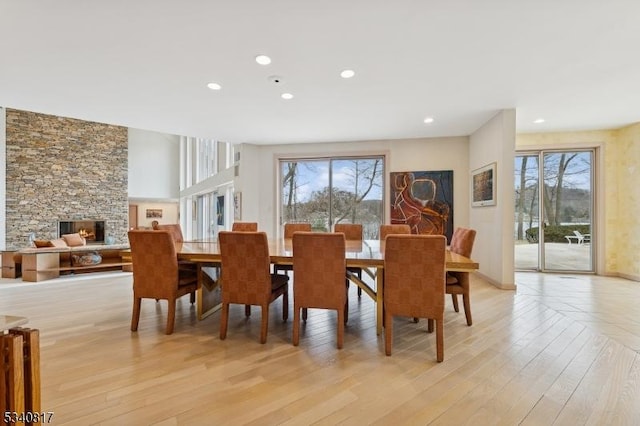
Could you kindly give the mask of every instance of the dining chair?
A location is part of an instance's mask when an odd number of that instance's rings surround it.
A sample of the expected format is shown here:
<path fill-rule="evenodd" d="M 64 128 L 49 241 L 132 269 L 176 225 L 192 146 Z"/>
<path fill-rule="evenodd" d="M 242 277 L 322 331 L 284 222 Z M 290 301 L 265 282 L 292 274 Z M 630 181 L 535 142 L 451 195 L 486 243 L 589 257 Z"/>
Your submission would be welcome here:
<path fill-rule="evenodd" d="M 169 232 L 172 237 L 174 243 L 180 243 L 184 242 L 184 238 L 180 224 L 176 223 L 177 224 L 159 224 L 155 225 L 154 230 L 165 231 Z M 197 273 L 198 265 L 197 263 L 193 262 L 179 260 L 178 263 L 180 269 L 193 271 Z M 208 266 L 218 267 L 219 265 L 213 264 Z"/>
<path fill-rule="evenodd" d="M 311 232 L 311 223 L 286 223 L 284 226 L 284 240 L 290 240 L 295 232 Z M 293 266 L 291 265 L 274 264 L 274 273 L 283 272 L 286 274 L 289 271 L 293 271 Z"/>
<path fill-rule="evenodd" d="M 454 310 L 459 313 L 458 299 L 456 295 L 461 294 L 462 296 L 466 319 L 468 327 L 472 325 L 472 318 L 470 304 L 470 293 L 469 272 L 451 271 L 447 273 L 446 282 L 446 293 L 451 294 Z M 476 230 L 464 228 L 456 228 L 452 236 L 449 250 L 454 253 L 460 254 L 466 257 L 470 257 L 471 255 L 476 234 Z"/>
<path fill-rule="evenodd" d="M 384 266 L 384 302 L 385 350 L 387 356 L 391 355 L 393 338 L 393 316 L 403 316 L 428 319 L 428 331 L 432 333 L 435 321 L 436 334 L 437 361 L 442 363 L 444 356 L 444 329 L 445 263 L 446 237 L 439 235 L 402 235 L 395 234 L 386 236 Z"/>
<path fill-rule="evenodd" d="M 289 276 L 270 273 L 270 258 L 266 232 L 236 232 L 222 231 L 218 233 L 222 265 L 221 278 L 222 307 L 220 329 L 220 339 L 225 340 L 227 333 L 230 303 L 244 304 L 246 317 L 250 315 L 250 311 L 247 307 L 253 305 L 261 306 L 261 328 L 260 343 L 265 343 L 267 339 L 269 312 L 269 305 L 282 295 L 282 317 L 285 322 L 288 318 L 288 284 Z"/>
<path fill-rule="evenodd" d="M 411 234 L 411 227 L 407 224 L 384 224 L 380 225 L 379 232 L 379 240 L 384 241 L 387 235 L 392 234 Z"/>
<path fill-rule="evenodd" d="M 356 224 L 336 223 L 334 226 L 334 232 L 338 233 L 342 233 L 345 235 L 345 239 L 349 241 L 362 241 L 363 237 L 363 228 L 362 224 Z M 349 272 L 356 275 L 362 281 L 362 268 L 356 267 L 348 267 L 347 270 Z M 362 289 L 358 286 L 357 291 L 358 298 L 362 293 Z M 347 288 L 349 285 L 349 274 L 347 274 L 346 282 Z"/>
<path fill-rule="evenodd" d="M 237 232 L 257 232 L 258 230 L 258 226 L 257 222 L 234 222 L 232 226 L 232 231 Z"/>
<path fill-rule="evenodd" d="M 191 270 L 179 270 L 175 245 L 170 231 L 134 230 L 128 232 L 133 268 L 133 309 L 131 325 L 131 330 L 136 331 L 138 327 L 142 298 L 164 299 L 168 300 L 168 312 L 166 330 L 166 334 L 172 334 L 174 328 L 176 305 L 177 299 L 189 293 L 191 305 L 195 302 L 195 294 L 197 287 L 197 274 Z"/>
<path fill-rule="evenodd" d="M 180 224 L 159 224 L 153 229 L 158 230 L 162 230 L 169 231 L 173 238 L 174 242 L 179 243 L 183 243 L 184 239 L 182 231 Z"/>
<path fill-rule="evenodd" d="M 293 269 L 295 278 L 294 291 L 294 316 L 292 344 L 298 347 L 300 332 L 300 314 L 302 309 L 302 319 L 307 321 L 307 308 L 335 309 L 337 313 L 337 345 L 338 349 L 342 348 L 344 337 L 344 325 L 347 319 L 348 306 L 347 291 L 344 283 L 346 267 L 345 252 L 345 236 L 340 233 L 328 233 L 296 232 L 293 236 Z"/>

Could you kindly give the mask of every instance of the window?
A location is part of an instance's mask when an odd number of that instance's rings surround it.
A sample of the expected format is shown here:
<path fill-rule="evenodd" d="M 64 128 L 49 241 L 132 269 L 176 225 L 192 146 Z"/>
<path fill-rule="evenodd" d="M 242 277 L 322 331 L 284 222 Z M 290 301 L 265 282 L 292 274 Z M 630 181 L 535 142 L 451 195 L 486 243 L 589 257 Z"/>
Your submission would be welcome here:
<path fill-rule="evenodd" d="M 351 157 L 308 159 L 280 159 L 281 200 L 280 221 L 281 225 L 285 223 L 310 222 L 314 231 L 329 232 L 335 223 L 359 223 L 363 225 L 363 238 L 368 239 L 378 238 L 379 227 L 384 221 L 383 197 L 384 191 L 384 157 Z"/>

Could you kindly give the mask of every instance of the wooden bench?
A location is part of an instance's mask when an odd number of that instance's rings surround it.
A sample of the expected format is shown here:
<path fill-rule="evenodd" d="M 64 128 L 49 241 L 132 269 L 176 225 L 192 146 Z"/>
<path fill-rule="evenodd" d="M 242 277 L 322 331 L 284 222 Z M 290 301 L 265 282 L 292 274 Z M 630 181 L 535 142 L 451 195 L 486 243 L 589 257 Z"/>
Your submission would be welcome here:
<path fill-rule="evenodd" d="M 122 257 L 128 248 L 126 244 L 125 245 L 85 246 L 65 248 L 41 248 L 25 249 L 20 251 L 21 257 L 21 268 L 23 281 L 36 282 L 56 278 L 65 273 L 85 273 L 112 270 L 129 270 L 131 266 L 131 260 Z M 94 252 L 102 255 L 102 262 L 94 265 L 74 265 L 71 259 L 72 255 L 78 255 Z"/>

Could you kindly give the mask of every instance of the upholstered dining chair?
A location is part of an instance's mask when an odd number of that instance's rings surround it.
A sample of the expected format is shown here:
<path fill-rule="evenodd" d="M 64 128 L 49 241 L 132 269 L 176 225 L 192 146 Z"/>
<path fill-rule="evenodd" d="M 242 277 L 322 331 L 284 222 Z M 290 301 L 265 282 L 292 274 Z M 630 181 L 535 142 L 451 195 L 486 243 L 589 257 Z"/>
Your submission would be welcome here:
<path fill-rule="evenodd" d="M 258 230 L 258 226 L 257 222 L 234 222 L 232 226 L 232 231 L 237 232 L 257 232 Z"/>
<path fill-rule="evenodd" d="M 468 327 L 472 325 L 472 318 L 470 304 L 470 295 L 469 272 L 451 271 L 447 273 L 446 282 L 446 293 L 451 294 L 454 310 L 459 313 L 458 299 L 456 295 L 460 294 L 462 295 L 465 314 Z M 476 230 L 464 228 L 456 228 L 452 236 L 449 248 L 451 252 L 460 254 L 466 257 L 470 257 L 471 255 L 476 234 Z"/>
<path fill-rule="evenodd" d="M 380 225 L 379 232 L 379 240 L 384 241 L 387 235 L 392 234 L 411 234 L 411 229 L 409 225 L 405 224 L 384 224 Z"/>
<path fill-rule="evenodd" d="M 287 240 L 292 239 L 293 234 L 296 232 L 311 232 L 311 223 L 286 223 L 284 226 L 284 239 Z M 293 271 L 293 265 L 282 265 L 274 264 L 274 273 L 283 272 L 286 274 L 289 271 Z"/>
<path fill-rule="evenodd" d="M 184 239 L 182 231 L 180 224 L 159 224 L 153 229 L 158 230 L 164 230 L 168 231 L 172 235 L 174 242 L 179 243 L 183 243 Z"/>
<path fill-rule="evenodd" d="M 176 305 L 177 299 L 190 293 L 190 302 L 194 304 L 197 285 L 197 274 L 193 271 L 179 269 L 176 251 L 172 235 L 167 231 L 139 230 L 133 230 L 128 232 L 133 268 L 133 311 L 131 325 L 131 330 L 136 331 L 138 327 L 142 298 L 164 299 L 168 300 L 168 310 L 166 330 L 166 334 L 172 334 L 174 328 Z"/>
<path fill-rule="evenodd" d="M 180 243 L 184 242 L 184 238 L 180 224 L 176 223 L 177 224 L 161 224 L 155 225 L 154 230 L 165 231 L 169 232 L 173 239 L 174 243 Z M 195 262 L 183 261 L 182 260 L 178 262 L 180 270 L 189 270 L 197 272 L 198 264 L 194 263 Z M 215 264 L 209 266 L 220 266 Z"/>
<path fill-rule="evenodd" d="M 345 252 L 345 236 L 340 233 L 328 233 L 296 232 L 293 236 L 293 267 L 295 282 L 293 286 L 294 294 L 294 317 L 292 342 L 295 347 L 299 344 L 300 328 L 300 314 L 302 309 L 302 319 L 307 321 L 307 308 L 335 309 L 338 313 L 337 317 L 337 345 L 338 349 L 342 348 L 344 337 L 344 324 L 347 319 L 348 304 L 347 291 L 344 283 L 346 267 Z"/>
<path fill-rule="evenodd" d="M 393 316 L 403 316 L 428 319 L 428 331 L 432 333 L 434 322 L 436 330 L 437 362 L 442 362 L 444 357 L 444 328 L 445 264 L 446 237 L 439 235 L 400 235 L 395 234 L 386 236 L 384 267 L 384 301 L 385 349 L 386 355 L 391 355 L 393 338 Z"/>
<path fill-rule="evenodd" d="M 262 232 L 236 232 L 222 231 L 218 233 L 222 266 L 221 281 L 222 307 L 220 329 L 220 340 L 225 339 L 227 334 L 229 311 L 230 303 L 246 305 L 245 314 L 249 317 L 250 311 L 249 306 L 256 305 L 261 306 L 261 330 L 260 343 L 265 343 L 267 339 L 269 307 L 272 302 L 282 295 L 282 317 L 285 322 L 288 318 L 288 275 L 270 274 L 270 261 L 268 243 L 266 233 Z"/>
<path fill-rule="evenodd" d="M 358 224 L 336 223 L 334 226 L 334 232 L 339 233 L 343 233 L 346 240 L 355 241 L 362 241 L 363 237 L 363 228 L 362 224 Z M 348 267 L 347 270 L 349 272 L 356 275 L 361 281 L 362 278 L 362 269 L 358 267 Z M 358 298 L 362 293 L 362 289 L 358 286 L 357 291 Z M 346 284 L 348 288 L 349 285 L 349 279 L 347 274 Z"/>

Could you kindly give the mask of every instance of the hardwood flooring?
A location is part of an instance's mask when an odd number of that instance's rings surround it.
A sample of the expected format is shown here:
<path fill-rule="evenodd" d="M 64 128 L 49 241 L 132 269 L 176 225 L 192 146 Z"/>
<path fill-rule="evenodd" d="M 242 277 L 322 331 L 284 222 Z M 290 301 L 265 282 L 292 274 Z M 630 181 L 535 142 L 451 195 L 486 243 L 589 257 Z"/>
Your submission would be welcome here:
<path fill-rule="evenodd" d="M 259 344 L 260 314 L 256 307 L 248 320 L 242 306 L 232 306 L 227 340 L 219 340 L 219 312 L 199 322 L 187 296 L 179 302 L 174 335 L 165 336 L 166 302 L 143 301 L 138 333 L 129 331 L 132 301 L 131 274 L 117 273 L 36 283 L 0 280 L 0 313 L 30 317 L 28 327 L 41 329 L 42 409 L 54 412 L 54 425 L 152 425 L 273 424 L 292 425 L 323 424 L 544 425 L 627 425 L 640 424 L 640 319 L 635 308 L 640 297 L 640 282 L 584 275 L 516 274 L 517 292 L 499 290 L 472 276 L 473 327 L 466 326 L 463 312 L 455 313 L 448 298 L 445 319 L 445 361 L 435 363 L 435 334 L 426 334 L 426 320 L 416 324 L 403 317 L 395 320 L 393 356 L 385 357 L 383 337 L 375 334 L 374 304 L 364 295 L 359 301 L 351 285 L 349 322 L 345 330 L 344 349 L 336 350 L 335 313 L 312 309 L 301 331 L 300 347 L 291 346 L 292 319 L 282 323 L 280 300 L 271 306 L 268 342 Z"/>

